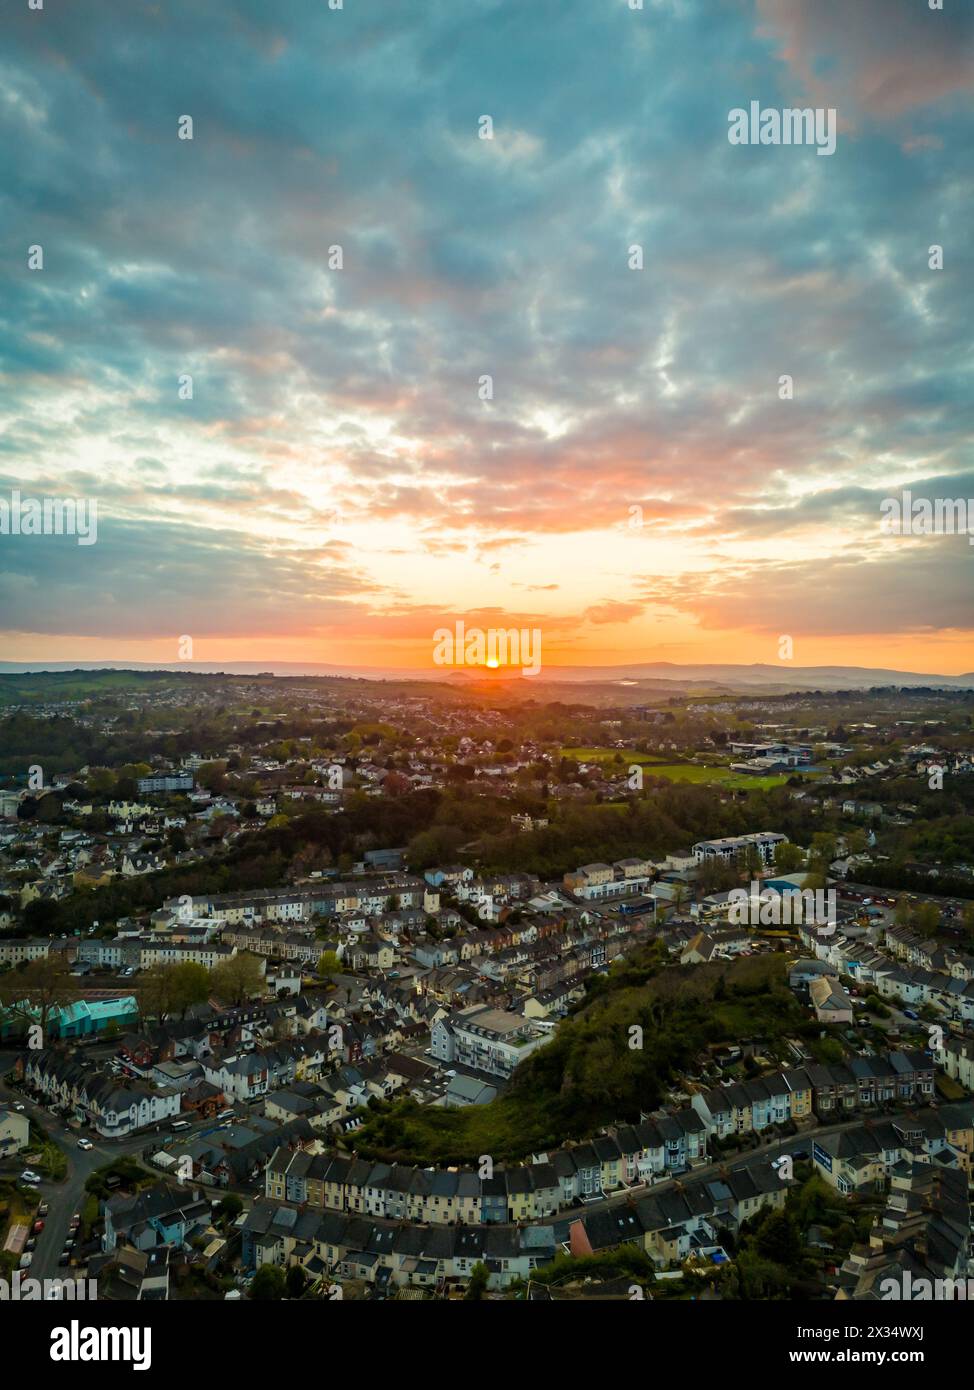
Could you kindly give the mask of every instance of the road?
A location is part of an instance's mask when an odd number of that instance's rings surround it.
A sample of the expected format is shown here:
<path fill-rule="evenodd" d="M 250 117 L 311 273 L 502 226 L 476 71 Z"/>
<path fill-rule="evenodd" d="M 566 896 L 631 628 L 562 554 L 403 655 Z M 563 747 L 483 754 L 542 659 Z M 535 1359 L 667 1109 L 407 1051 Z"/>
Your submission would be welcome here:
<path fill-rule="evenodd" d="M 63 1182 L 41 1181 L 39 1201 L 47 1201 L 49 1208 L 44 1229 L 38 1237 L 30 1272 L 32 1277 L 45 1278 L 69 1275 L 70 1270 L 58 1267 L 58 1260 L 70 1231 L 70 1219 L 75 1212 L 80 1212 L 86 1199 L 85 1183 L 94 1171 L 122 1153 L 139 1151 L 147 1144 L 145 1135 L 109 1144 L 103 1141 L 94 1140 L 92 1150 L 84 1151 L 77 1149 L 77 1137 L 73 1131 L 65 1133 L 63 1127 L 43 1106 L 37 1105 L 22 1093 L 8 1090 L 0 1082 L 0 1098 L 24 1103 L 28 1115 L 66 1155 L 68 1167 L 67 1177 Z M 24 1165 L 22 1157 L 12 1171 L 20 1172 Z"/>
<path fill-rule="evenodd" d="M 31 1276 L 39 1278 L 66 1277 L 71 1271 L 66 1267 L 59 1267 L 58 1260 L 70 1231 L 70 1221 L 73 1214 L 80 1211 L 86 1199 L 85 1184 L 93 1172 L 123 1154 L 140 1154 L 156 1135 L 154 1130 L 144 1131 L 120 1140 L 104 1140 L 89 1131 L 92 1149 L 87 1151 L 77 1148 L 78 1134 L 73 1130 L 69 1130 L 42 1105 L 35 1103 L 23 1092 L 11 1089 L 0 1079 L 0 1100 L 23 1104 L 28 1115 L 66 1155 L 68 1167 L 66 1179 L 62 1182 L 43 1181 L 40 1185 L 40 1201 L 46 1201 L 49 1206 L 44 1229 L 38 1237 L 30 1272 Z M 10 1052 L 0 1052 L 0 1078 L 10 1070 L 17 1054 Z M 14 1165 L 4 1164 L 4 1171 L 18 1173 L 26 1166 L 21 1155 Z M 194 1125 L 190 1134 L 213 1128 L 212 1120 Z"/>
<path fill-rule="evenodd" d="M 848 880 L 837 880 L 835 886 L 866 895 L 886 897 L 891 896 L 919 902 L 932 902 L 939 907 L 947 907 L 953 910 L 956 919 L 970 904 L 970 899 L 957 898 L 951 895 L 937 894 L 934 881 L 932 881 L 932 891 L 926 892 L 902 888 L 876 887 Z M 895 909 L 887 909 L 889 917 L 895 916 Z"/>
<path fill-rule="evenodd" d="M 104 1139 L 88 1128 L 84 1134 L 94 1146 L 89 1150 L 78 1149 L 78 1132 L 68 1128 L 60 1117 L 52 1116 L 46 1106 L 31 1100 L 24 1092 L 7 1087 L 3 1079 L 12 1069 L 19 1052 L 0 1049 L 0 1101 L 23 1104 L 28 1115 L 66 1156 L 68 1169 L 64 1182 L 42 1181 L 38 1201 L 46 1201 L 49 1207 L 44 1229 L 37 1238 L 30 1274 L 39 1279 L 70 1276 L 74 1272 L 68 1267 L 60 1267 L 58 1261 L 69 1233 L 72 1214 L 81 1211 L 87 1196 L 85 1184 L 93 1172 L 125 1154 L 141 1155 L 156 1139 L 160 1145 L 172 1137 L 167 1122 L 121 1139 Z M 192 1123 L 180 1136 L 183 1141 L 211 1132 L 217 1127 L 212 1119 L 203 1119 Z M 26 1166 L 22 1155 L 13 1163 L 3 1163 L 2 1172 L 18 1174 Z M 225 1190 L 194 1182 L 193 1186 L 214 1197 L 226 1196 Z M 247 1209 L 254 1200 L 251 1194 L 238 1193 Z M 239 1107 L 245 1114 L 247 1107 Z"/>

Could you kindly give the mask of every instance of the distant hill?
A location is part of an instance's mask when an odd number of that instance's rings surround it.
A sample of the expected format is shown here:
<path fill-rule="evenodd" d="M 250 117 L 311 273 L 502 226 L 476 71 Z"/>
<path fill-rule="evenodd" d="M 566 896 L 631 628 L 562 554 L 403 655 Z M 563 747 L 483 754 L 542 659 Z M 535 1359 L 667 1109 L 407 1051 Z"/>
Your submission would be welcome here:
<path fill-rule="evenodd" d="M 515 684 L 520 698 L 550 695 L 550 686 L 568 684 L 628 694 L 630 700 L 641 692 L 677 693 L 681 690 L 719 694 L 762 690 L 775 693 L 818 690 L 851 691 L 880 686 L 974 689 L 974 672 L 952 675 L 849 666 L 802 666 L 766 664 L 676 664 L 665 662 L 633 663 L 614 666 L 545 666 L 538 677 L 521 677 L 519 673 L 490 672 L 467 668 L 436 668 L 426 671 L 410 668 L 357 667 L 326 663 L 250 662 L 200 663 L 142 663 L 107 660 L 98 662 L 0 662 L 0 675 L 106 671 L 141 673 L 156 671 L 182 674 L 337 678 L 361 680 L 428 683 L 445 681 L 472 694 L 504 687 L 507 695 Z M 582 690 L 574 689 L 573 699 L 582 698 Z"/>
<path fill-rule="evenodd" d="M 820 689 L 843 690 L 866 689 L 877 686 L 931 686 L 949 688 L 974 688 L 974 675 L 947 675 L 850 666 L 802 666 L 759 663 L 749 665 L 723 664 L 680 664 L 653 662 L 611 667 L 570 666 L 545 668 L 542 675 L 549 680 L 663 680 L 679 683 L 705 683 L 739 688 L 781 686 L 793 689 Z"/>

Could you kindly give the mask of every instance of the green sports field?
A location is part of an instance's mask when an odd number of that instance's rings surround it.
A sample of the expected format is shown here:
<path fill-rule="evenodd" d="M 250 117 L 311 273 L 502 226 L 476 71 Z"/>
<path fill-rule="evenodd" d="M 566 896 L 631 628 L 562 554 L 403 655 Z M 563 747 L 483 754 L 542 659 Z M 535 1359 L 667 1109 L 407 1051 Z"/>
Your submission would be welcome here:
<path fill-rule="evenodd" d="M 640 765 L 647 769 L 647 775 L 664 778 L 670 781 L 704 785 L 717 785 L 738 788 L 768 789 L 782 785 L 786 780 L 785 774 L 753 775 L 737 773 L 724 766 L 707 767 L 695 764 L 668 763 L 657 755 L 611 748 L 589 747 L 562 748 L 562 756 L 582 762 L 613 763 L 620 754 L 623 766 Z"/>
<path fill-rule="evenodd" d="M 634 764 L 646 765 L 653 763 L 664 763 L 665 759 L 658 755 L 630 750 L 601 747 L 567 747 L 562 749 L 562 757 L 585 762 L 612 762 L 618 754 L 626 766 Z"/>

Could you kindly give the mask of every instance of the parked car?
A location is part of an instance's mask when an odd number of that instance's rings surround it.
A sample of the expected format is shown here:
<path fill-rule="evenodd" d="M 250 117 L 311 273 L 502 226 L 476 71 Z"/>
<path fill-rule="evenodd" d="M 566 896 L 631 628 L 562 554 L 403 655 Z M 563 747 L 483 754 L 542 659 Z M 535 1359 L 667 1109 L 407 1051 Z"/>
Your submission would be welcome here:
<path fill-rule="evenodd" d="M 35 1235 L 40 1233 L 44 1228 L 45 1222 L 42 1218 L 34 1221 L 32 1228 Z"/>
<path fill-rule="evenodd" d="M 76 1231 L 80 1225 L 81 1219 L 80 1213 L 75 1212 L 71 1217 L 69 1225 L 72 1231 Z"/>
<path fill-rule="evenodd" d="M 49 1206 L 47 1202 L 43 1200 L 38 1207 L 38 1217 L 44 1217 L 48 1214 Z"/>
<path fill-rule="evenodd" d="M 32 1263 L 33 1255 L 31 1252 L 26 1252 L 21 1255 L 19 1262 L 19 1268 L 24 1269 L 29 1268 Z"/>
<path fill-rule="evenodd" d="M 12 1108 L 17 1112 L 24 1112 L 26 1107 L 24 1103 L 20 1102 L 16 1102 Z"/>
<path fill-rule="evenodd" d="M 77 1141 L 77 1146 L 80 1150 L 89 1151 L 93 1149 L 93 1143 L 89 1140 L 85 1138 L 82 1138 Z"/>
<path fill-rule="evenodd" d="M 20 1176 L 20 1180 L 25 1183 L 39 1183 L 41 1180 L 41 1176 L 30 1169 L 25 1169 Z"/>
<path fill-rule="evenodd" d="M 58 1262 L 59 1267 L 64 1267 L 70 1264 L 71 1254 L 70 1250 L 64 1250 L 59 1257 Z"/>

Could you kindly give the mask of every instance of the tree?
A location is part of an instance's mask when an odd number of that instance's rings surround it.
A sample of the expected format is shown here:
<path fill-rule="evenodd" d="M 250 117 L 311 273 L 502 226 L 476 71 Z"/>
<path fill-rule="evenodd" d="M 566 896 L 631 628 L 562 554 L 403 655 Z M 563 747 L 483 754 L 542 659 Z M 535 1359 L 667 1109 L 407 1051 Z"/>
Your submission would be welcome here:
<path fill-rule="evenodd" d="M 389 772 L 382 781 L 381 788 L 384 795 L 392 797 L 401 797 L 412 788 L 408 778 L 397 772 Z"/>
<path fill-rule="evenodd" d="M 789 1268 L 794 1268 L 800 1263 L 803 1251 L 802 1241 L 793 1218 L 784 1212 L 774 1212 L 767 1216 L 758 1231 L 755 1243 L 758 1254 L 764 1258 Z"/>
<path fill-rule="evenodd" d="M 23 919 L 24 925 L 31 935 L 44 936 L 49 936 L 54 934 L 56 924 L 59 920 L 59 905 L 52 900 L 43 898 L 36 898 L 28 902 L 24 910 Z"/>
<path fill-rule="evenodd" d="M 922 902 L 917 908 L 913 916 L 913 925 L 917 932 L 925 937 L 932 937 L 939 928 L 941 919 L 940 909 L 933 902 Z"/>
<path fill-rule="evenodd" d="M 196 775 L 199 786 L 213 794 L 220 794 L 226 790 L 226 764 L 223 760 L 210 763 L 206 763 L 200 766 Z"/>
<path fill-rule="evenodd" d="M 969 903 L 964 909 L 962 916 L 962 922 L 964 930 L 968 936 L 974 936 L 974 903 Z"/>
<path fill-rule="evenodd" d="M 851 855 L 858 855 L 864 853 L 868 846 L 868 837 L 863 829 L 855 829 L 846 836 L 846 844 L 847 852 Z"/>
<path fill-rule="evenodd" d="M 282 1300 L 287 1292 L 287 1283 L 284 1271 L 275 1265 L 264 1264 L 259 1267 L 251 1281 L 248 1293 L 248 1297 L 253 1300 L 273 1301 Z"/>
<path fill-rule="evenodd" d="M 317 965 L 317 971 L 320 976 L 330 979 L 341 972 L 342 964 L 340 959 L 335 951 L 324 951 L 320 956 Z"/>
<path fill-rule="evenodd" d="M 50 823 L 56 820 L 60 817 L 62 809 L 62 802 L 56 795 L 48 794 L 39 801 L 37 811 L 38 818 L 42 821 Z"/>
<path fill-rule="evenodd" d="M 788 873 L 793 872 L 801 868 L 804 858 L 803 852 L 799 846 L 789 841 L 784 841 L 777 845 L 774 852 L 774 865 L 776 870 L 781 873 Z"/>
<path fill-rule="evenodd" d="M 243 1209 L 242 1200 L 235 1194 L 229 1193 L 219 1203 L 216 1209 L 216 1215 L 231 1221 L 237 1217 Z"/>
<path fill-rule="evenodd" d="M 745 852 L 743 873 L 744 881 L 749 883 L 759 878 L 763 870 L 764 860 L 757 846 L 752 844 L 747 846 Z"/>
<path fill-rule="evenodd" d="M 487 1266 L 481 1262 L 477 1262 L 472 1269 L 465 1296 L 466 1300 L 479 1301 L 483 1299 L 484 1293 L 488 1287 L 489 1273 Z"/>
<path fill-rule="evenodd" d="M 239 1006 L 263 991 L 263 977 L 262 962 L 254 955 L 248 952 L 239 952 L 215 966 L 210 973 L 211 987 L 221 1001 L 232 1006 Z"/>
<path fill-rule="evenodd" d="M 199 963 L 186 961 L 165 968 L 169 970 L 172 977 L 171 981 L 173 1010 L 183 1019 L 191 1006 L 203 1002 L 208 998 L 210 986 L 209 971 Z"/>
<path fill-rule="evenodd" d="M 704 858 L 700 865 L 695 880 L 698 893 L 700 897 L 730 889 L 736 885 L 738 876 L 734 865 L 715 856 Z"/>
<path fill-rule="evenodd" d="M 285 1280 L 286 1296 L 290 1299 L 299 1299 L 302 1295 L 307 1283 L 307 1277 L 304 1271 L 300 1266 L 295 1264 L 288 1268 Z"/>
<path fill-rule="evenodd" d="M 836 858 L 836 847 L 835 836 L 829 832 L 818 832 L 813 835 L 810 854 L 811 859 L 820 862 L 823 869 L 827 869 L 829 864 Z"/>
<path fill-rule="evenodd" d="M 178 1005 L 177 983 L 174 978 L 175 967 L 157 963 L 142 973 L 136 993 L 140 1014 L 143 1020 L 151 1018 L 163 1021 L 176 1012 Z"/>
<path fill-rule="evenodd" d="M 22 968 L 6 973 L 0 981 L 0 1002 L 7 1011 L 20 1018 L 28 1025 L 39 1024 L 42 1031 L 42 1045 L 46 1043 L 48 1019 L 54 1010 L 78 998 L 79 992 L 72 982 L 62 953 L 49 952 L 47 956 L 30 961 Z"/>

